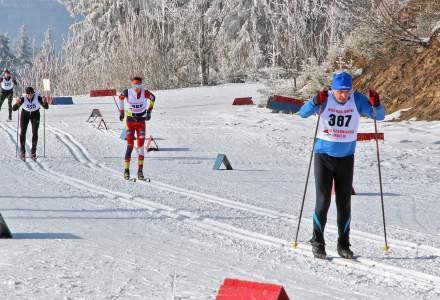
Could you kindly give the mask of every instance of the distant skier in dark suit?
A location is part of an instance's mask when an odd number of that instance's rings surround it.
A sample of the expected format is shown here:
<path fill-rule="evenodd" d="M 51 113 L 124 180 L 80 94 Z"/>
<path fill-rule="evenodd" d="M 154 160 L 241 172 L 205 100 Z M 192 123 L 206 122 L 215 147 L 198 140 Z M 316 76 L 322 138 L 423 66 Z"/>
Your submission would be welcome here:
<path fill-rule="evenodd" d="M 0 84 L 1 88 L 0 95 L 0 110 L 6 97 L 8 100 L 8 107 L 9 111 L 8 120 L 11 121 L 12 119 L 12 107 L 13 89 L 16 84 L 17 86 L 17 82 L 15 77 L 12 77 L 11 73 L 9 70 L 5 70 L 3 75 L 0 79 Z"/>
<path fill-rule="evenodd" d="M 17 98 L 16 103 L 13 107 L 13 111 L 17 111 L 22 105 L 22 110 L 20 118 L 20 158 L 25 161 L 25 150 L 26 136 L 27 128 L 30 121 L 32 125 L 32 137 L 31 158 L 36 161 L 36 153 L 38 138 L 38 130 L 40 122 L 40 111 L 41 106 L 45 109 L 49 109 L 49 105 L 45 98 L 36 93 L 32 87 L 27 87 L 25 91 L 27 93 Z"/>

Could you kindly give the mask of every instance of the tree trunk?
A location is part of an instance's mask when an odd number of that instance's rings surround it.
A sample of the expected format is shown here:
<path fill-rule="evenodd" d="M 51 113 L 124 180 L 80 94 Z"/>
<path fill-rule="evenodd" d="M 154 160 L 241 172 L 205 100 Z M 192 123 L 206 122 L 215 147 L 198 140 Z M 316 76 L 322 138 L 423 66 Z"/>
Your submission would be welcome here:
<path fill-rule="evenodd" d="M 206 50 L 206 31 L 206 27 L 204 14 L 206 10 L 206 6 L 205 8 L 206 3 L 203 3 L 203 8 L 202 6 L 200 12 L 199 27 L 200 33 L 199 46 L 199 50 L 200 76 L 200 82 L 201 86 L 205 86 L 208 85 L 208 65 L 206 55 L 207 57 Z"/>
<path fill-rule="evenodd" d="M 200 73 L 201 85 L 204 86 L 208 85 L 209 81 L 209 63 L 208 65 L 206 54 L 202 53 L 202 54 L 200 58 Z"/>

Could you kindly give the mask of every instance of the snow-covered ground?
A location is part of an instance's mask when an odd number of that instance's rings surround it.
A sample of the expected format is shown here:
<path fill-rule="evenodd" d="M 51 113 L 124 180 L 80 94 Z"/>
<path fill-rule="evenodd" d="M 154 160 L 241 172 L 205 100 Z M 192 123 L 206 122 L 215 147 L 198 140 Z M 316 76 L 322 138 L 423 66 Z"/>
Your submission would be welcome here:
<path fill-rule="evenodd" d="M 297 249 L 290 247 L 296 229 L 316 118 L 302 119 L 296 115 L 276 114 L 255 106 L 231 106 L 233 98 L 243 96 L 259 97 L 257 84 L 236 84 L 216 87 L 194 88 L 156 92 L 157 100 L 149 129 L 162 151 L 147 153 L 145 161 L 145 175 L 151 177 L 151 183 L 125 181 L 122 177 L 122 158 L 125 151 L 124 141 L 119 139 L 122 127 L 112 98 L 74 97 L 75 105 L 51 107 L 46 116 L 47 158 L 24 163 L 15 158 L 16 123 L 0 122 L 0 210 L 14 235 L 13 240 L 0 240 L 0 299 L 214 299 L 223 280 L 228 277 L 283 285 L 291 299 L 439 299 L 440 295 L 440 184 L 440 122 L 379 122 L 379 129 L 385 133 L 385 141 L 380 144 L 389 252 L 383 253 L 384 243 L 375 145 L 373 141 L 359 143 L 356 154 L 354 188 L 358 194 L 352 199 L 352 248 L 358 259 L 349 261 L 336 257 L 335 207 L 332 203 L 326 230 L 329 260 L 313 260 L 307 241 L 310 237 L 315 193 L 312 172 L 300 232 L 300 243 Z M 85 121 L 94 107 L 101 110 L 111 130 L 99 130 Z M 230 171 L 212 169 L 217 153 L 226 153 L 234 169 Z M 360 132 L 373 132 L 373 122 L 363 119 Z M 42 155 L 43 127 L 40 131 L 39 154 Z M 6 110 L 1 110 L 0 119 L 6 119 Z M 131 164 L 135 174 L 135 158 Z"/>

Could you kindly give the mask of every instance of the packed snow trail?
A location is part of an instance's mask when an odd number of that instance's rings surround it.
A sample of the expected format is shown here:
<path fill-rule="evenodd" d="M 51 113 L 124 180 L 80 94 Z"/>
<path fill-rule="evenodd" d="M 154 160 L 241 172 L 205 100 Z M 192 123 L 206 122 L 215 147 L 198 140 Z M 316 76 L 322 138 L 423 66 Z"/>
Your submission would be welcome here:
<path fill-rule="evenodd" d="M 243 210 L 267 217 L 283 219 L 293 224 L 297 224 L 297 217 L 292 215 L 239 202 L 207 194 L 186 189 L 163 183 L 155 180 L 154 182 L 148 186 L 188 196 L 205 201 L 207 201 L 231 208 Z M 76 160 L 88 167 L 92 166 L 103 169 L 110 172 L 114 176 L 120 177 L 120 172 L 108 167 L 92 158 L 83 145 L 66 132 L 56 128 L 50 127 L 49 130 L 55 133 L 60 142 L 65 144 Z M 432 247 L 409 241 L 403 241 L 395 239 L 388 239 L 392 243 L 394 248 L 419 251 L 424 250 L 428 251 L 435 255 L 440 255 L 440 248 Z M 383 236 L 376 235 L 356 230 L 352 230 L 352 238 L 365 240 L 382 245 L 383 243 Z M 337 227 L 329 223 L 325 229 L 337 234 Z M 304 221 L 310 223 L 313 221 L 308 218 L 303 218 Z"/>
<path fill-rule="evenodd" d="M 154 181 L 150 186 L 160 189 L 189 196 L 193 198 L 218 204 L 230 208 L 243 210 L 272 218 L 286 219 L 293 224 L 296 224 L 296 218 L 289 215 L 266 209 L 245 204 L 231 200 L 185 189 Z M 56 134 L 59 139 L 61 134 L 65 139 L 60 139 L 69 149 L 77 160 L 82 163 L 86 162 L 85 166 L 89 167 L 93 166 L 108 171 L 114 176 L 120 177 L 120 172 L 110 168 L 98 162 L 90 156 L 84 146 L 77 141 L 69 134 L 60 130 L 51 127 L 49 130 L 56 133 Z M 440 255 L 440 249 L 406 241 L 402 241 L 391 239 L 394 248 L 399 248 L 405 250 L 421 251 L 423 249 L 430 252 L 435 255 Z M 383 243 L 383 237 L 359 231 L 353 231 L 353 239 L 360 239 L 381 244 Z M 432 276 L 424 276 L 422 273 L 421 277 L 428 278 L 434 282 L 437 282 L 438 277 Z M 327 230 L 337 233 L 337 228 L 332 225 L 328 225 Z M 307 221 L 311 222 L 311 219 L 303 218 Z M 367 262 L 368 265 L 374 265 L 373 263 Z M 280 244 L 287 245 L 288 243 L 284 242 Z M 330 255 L 337 256 L 334 253 Z"/>
<path fill-rule="evenodd" d="M 281 248 L 290 247 L 289 241 L 282 240 L 272 237 L 234 227 L 212 219 L 200 216 L 188 211 L 183 211 L 142 198 L 127 194 L 110 190 L 81 180 L 52 171 L 42 163 L 31 163 L 29 165 L 32 170 L 44 176 L 49 175 L 51 179 L 60 181 L 78 188 L 86 189 L 94 193 L 101 194 L 107 197 L 119 200 L 131 205 L 144 208 L 163 216 L 176 219 L 206 230 L 215 232 L 235 238 L 241 239 L 269 246 Z M 395 267 L 366 259 L 362 258 L 358 258 L 354 260 L 345 260 L 341 258 L 333 251 L 327 251 L 330 256 L 330 261 L 343 266 L 348 266 L 360 270 L 395 279 L 396 281 L 405 280 L 411 280 L 417 284 L 426 285 L 433 288 L 440 284 L 440 277 Z M 313 257 L 309 246 L 300 245 L 298 249 L 293 251 L 309 257 Z M 76 145 L 79 149 L 84 149 L 75 153 L 82 153 L 85 157 L 87 152 L 83 147 Z M 101 166 L 88 156 L 84 161 L 94 162 L 95 167 Z M 14 131 L 6 129 L 12 139 Z M 113 173 L 119 173 L 109 168 L 103 166 L 103 169 L 113 171 Z M 60 132 L 50 127 L 51 132 Z"/>

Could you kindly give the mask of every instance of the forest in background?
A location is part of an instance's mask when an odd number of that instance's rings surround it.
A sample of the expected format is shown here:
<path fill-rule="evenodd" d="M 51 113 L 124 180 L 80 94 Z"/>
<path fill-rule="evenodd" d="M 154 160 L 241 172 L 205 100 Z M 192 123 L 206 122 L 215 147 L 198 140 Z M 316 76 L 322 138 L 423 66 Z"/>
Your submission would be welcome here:
<path fill-rule="evenodd" d="M 0 67 L 13 69 L 23 85 L 41 85 L 41 78 L 50 78 L 58 95 L 86 94 L 91 88 L 124 87 L 132 75 L 144 76 L 146 85 L 152 89 L 164 89 L 203 85 L 213 85 L 228 82 L 263 81 L 267 88 L 265 92 L 270 93 L 277 92 L 292 96 L 306 98 L 328 84 L 333 71 L 346 68 L 354 74 L 361 75 L 357 61 L 375 60 L 394 48 L 405 49 L 410 48 L 427 49 L 438 35 L 440 18 L 440 3 L 434 0 L 229 0 L 61 0 L 73 16 L 81 16 L 81 20 L 71 26 L 66 40 L 61 51 L 55 52 L 49 29 L 42 44 L 37 50 L 28 39 L 25 26 L 12 47 L 6 35 L 0 33 Z"/>

